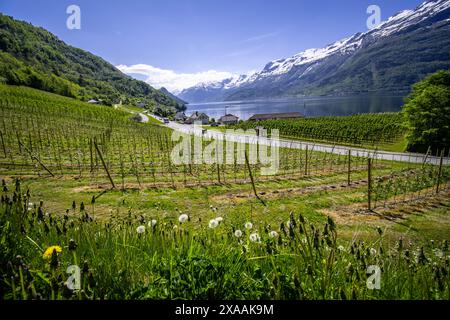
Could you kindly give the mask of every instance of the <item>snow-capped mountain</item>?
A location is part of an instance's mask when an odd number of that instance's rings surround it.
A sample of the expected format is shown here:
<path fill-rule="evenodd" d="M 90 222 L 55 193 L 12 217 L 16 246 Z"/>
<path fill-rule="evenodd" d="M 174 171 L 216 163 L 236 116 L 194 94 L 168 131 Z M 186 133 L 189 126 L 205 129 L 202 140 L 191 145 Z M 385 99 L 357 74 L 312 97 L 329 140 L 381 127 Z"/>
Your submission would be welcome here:
<path fill-rule="evenodd" d="M 182 99 L 193 102 L 218 101 L 316 94 L 339 94 L 374 91 L 407 91 L 410 85 L 427 74 L 438 69 L 450 69 L 450 0 L 430 0 L 423 3 L 414 10 L 405 10 L 396 14 L 372 30 L 343 39 L 322 48 L 306 50 L 289 58 L 269 62 L 261 71 L 248 75 L 243 75 L 218 82 L 198 84 L 194 87 L 183 90 L 179 95 Z"/>

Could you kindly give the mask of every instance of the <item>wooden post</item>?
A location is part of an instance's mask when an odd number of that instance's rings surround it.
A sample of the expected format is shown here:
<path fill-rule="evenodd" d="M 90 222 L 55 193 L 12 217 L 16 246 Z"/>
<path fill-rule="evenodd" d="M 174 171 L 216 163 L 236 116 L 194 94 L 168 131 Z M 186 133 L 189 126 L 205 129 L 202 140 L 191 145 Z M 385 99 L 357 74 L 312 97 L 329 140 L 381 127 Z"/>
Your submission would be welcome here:
<path fill-rule="evenodd" d="M 109 172 L 100 150 L 98 147 L 97 143 L 94 139 L 94 145 L 102 163 L 105 170 L 113 188 L 115 189 L 116 188 L 112 178 Z"/>
<path fill-rule="evenodd" d="M 372 182 L 371 184 L 372 176 L 371 168 L 372 166 L 372 159 L 370 158 L 368 158 L 368 210 L 371 211 L 372 209 L 371 204 L 371 200 Z"/>
<path fill-rule="evenodd" d="M 21 141 L 19 137 L 18 139 L 19 145 L 24 148 L 24 150 L 28 153 L 32 160 L 36 160 L 44 169 L 45 170 L 53 177 L 54 177 L 54 175 L 42 162 L 37 155 L 34 155 Z"/>
<path fill-rule="evenodd" d="M 6 149 L 4 142 L 3 133 L 4 132 L 0 131 L 1 140 L 2 144 L 2 148 L 4 153 L 4 157 L 7 158 L 7 154 Z"/>
<path fill-rule="evenodd" d="M 439 168 L 438 173 L 436 189 L 436 194 L 438 194 L 439 193 L 440 183 L 442 172 L 443 161 L 444 153 L 444 149 L 441 153 Z"/>
<path fill-rule="evenodd" d="M 90 157 L 90 172 L 93 173 L 94 169 L 93 151 L 93 141 L 91 137 L 89 140 Z"/>
<path fill-rule="evenodd" d="M 216 163 L 217 175 L 219 185 L 220 184 L 221 184 L 220 172 L 220 168 L 219 163 Z"/>
<path fill-rule="evenodd" d="M 427 150 L 426 154 L 424 158 L 422 166 L 424 166 L 426 164 L 429 154 L 431 150 L 431 146 L 429 146 Z"/>
<path fill-rule="evenodd" d="M 347 182 L 349 186 L 351 183 L 351 149 L 349 149 L 348 154 L 348 177 Z"/>
<path fill-rule="evenodd" d="M 265 206 L 266 206 L 266 203 L 261 199 L 257 193 L 253 177 L 250 166 L 248 158 L 247 151 L 245 151 L 245 158 L 246 164 L 248 169 L 251 182 L 254 194 L 257 199 Z"/>
<path fill-rule="evenodd" d="M 306 145 L 305 154 L 305 175 L 308 175 L 308 145 Z"/>

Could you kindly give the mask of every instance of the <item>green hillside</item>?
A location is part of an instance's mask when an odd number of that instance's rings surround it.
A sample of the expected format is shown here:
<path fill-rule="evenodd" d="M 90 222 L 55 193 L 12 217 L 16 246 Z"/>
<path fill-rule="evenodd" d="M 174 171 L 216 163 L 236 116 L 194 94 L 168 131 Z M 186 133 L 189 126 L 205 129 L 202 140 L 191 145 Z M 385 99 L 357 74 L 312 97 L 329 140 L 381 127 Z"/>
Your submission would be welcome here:
<path fill-rule="evenodd" d="M 90 99 L 101 100 L 103 104 L 110 105 L 121 102 L 125 104 L 144 104 L 150 109 L 158 108 L 169 113 L 184 109 L 183 105 L 147 84 L 125 75 L 109 63 L 101 58 L 83 50 L 68 45 L 46 30 L 4 15 L 0 14 L 0 83 L 16 85 L 23 85 L 86 101 Z"/>

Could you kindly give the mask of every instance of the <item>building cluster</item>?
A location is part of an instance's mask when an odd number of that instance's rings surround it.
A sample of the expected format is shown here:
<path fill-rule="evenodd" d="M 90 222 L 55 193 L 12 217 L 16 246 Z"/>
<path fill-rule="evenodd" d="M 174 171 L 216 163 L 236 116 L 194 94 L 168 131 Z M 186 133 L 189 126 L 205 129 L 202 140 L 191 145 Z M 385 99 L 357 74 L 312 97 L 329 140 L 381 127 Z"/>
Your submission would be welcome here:
<path fill-rule="evenodd" d="M 226 114 L 215 121 L 206 114 L 201 112 L 195 111 L 190 116 L 186 116 L 184 112 L 179 112 L 174 116 L 174 120 L 181 123 L 188 124 L 200 123 L 203 125 L 211 124 L 209 125 L 231 125 L 239 123 L 239 117 L 232 114 Z M 291 119 L 295 119 L 304 117 L 301 113 L 297 112 L 290 112 L 288 113 L 280 113 L 260 114 L 256 114 L 250 117 L 247 121 L 257 121 L 274 120 Z"/>

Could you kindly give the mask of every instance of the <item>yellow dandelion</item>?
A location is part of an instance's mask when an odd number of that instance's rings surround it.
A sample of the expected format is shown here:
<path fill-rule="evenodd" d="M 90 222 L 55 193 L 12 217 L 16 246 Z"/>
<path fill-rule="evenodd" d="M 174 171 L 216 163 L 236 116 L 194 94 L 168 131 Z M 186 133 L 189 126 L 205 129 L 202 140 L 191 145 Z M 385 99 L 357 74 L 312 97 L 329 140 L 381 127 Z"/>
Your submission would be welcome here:
<path fill-rule="evenodd" d="M 43 255 L 43 258 L 47 260 L 51 258 L 54 251 L 56 251 L 56 253 L 60 253 L 62 252 L 62 248 L 59 246 L 49 246 L 45 251 Z"/>

